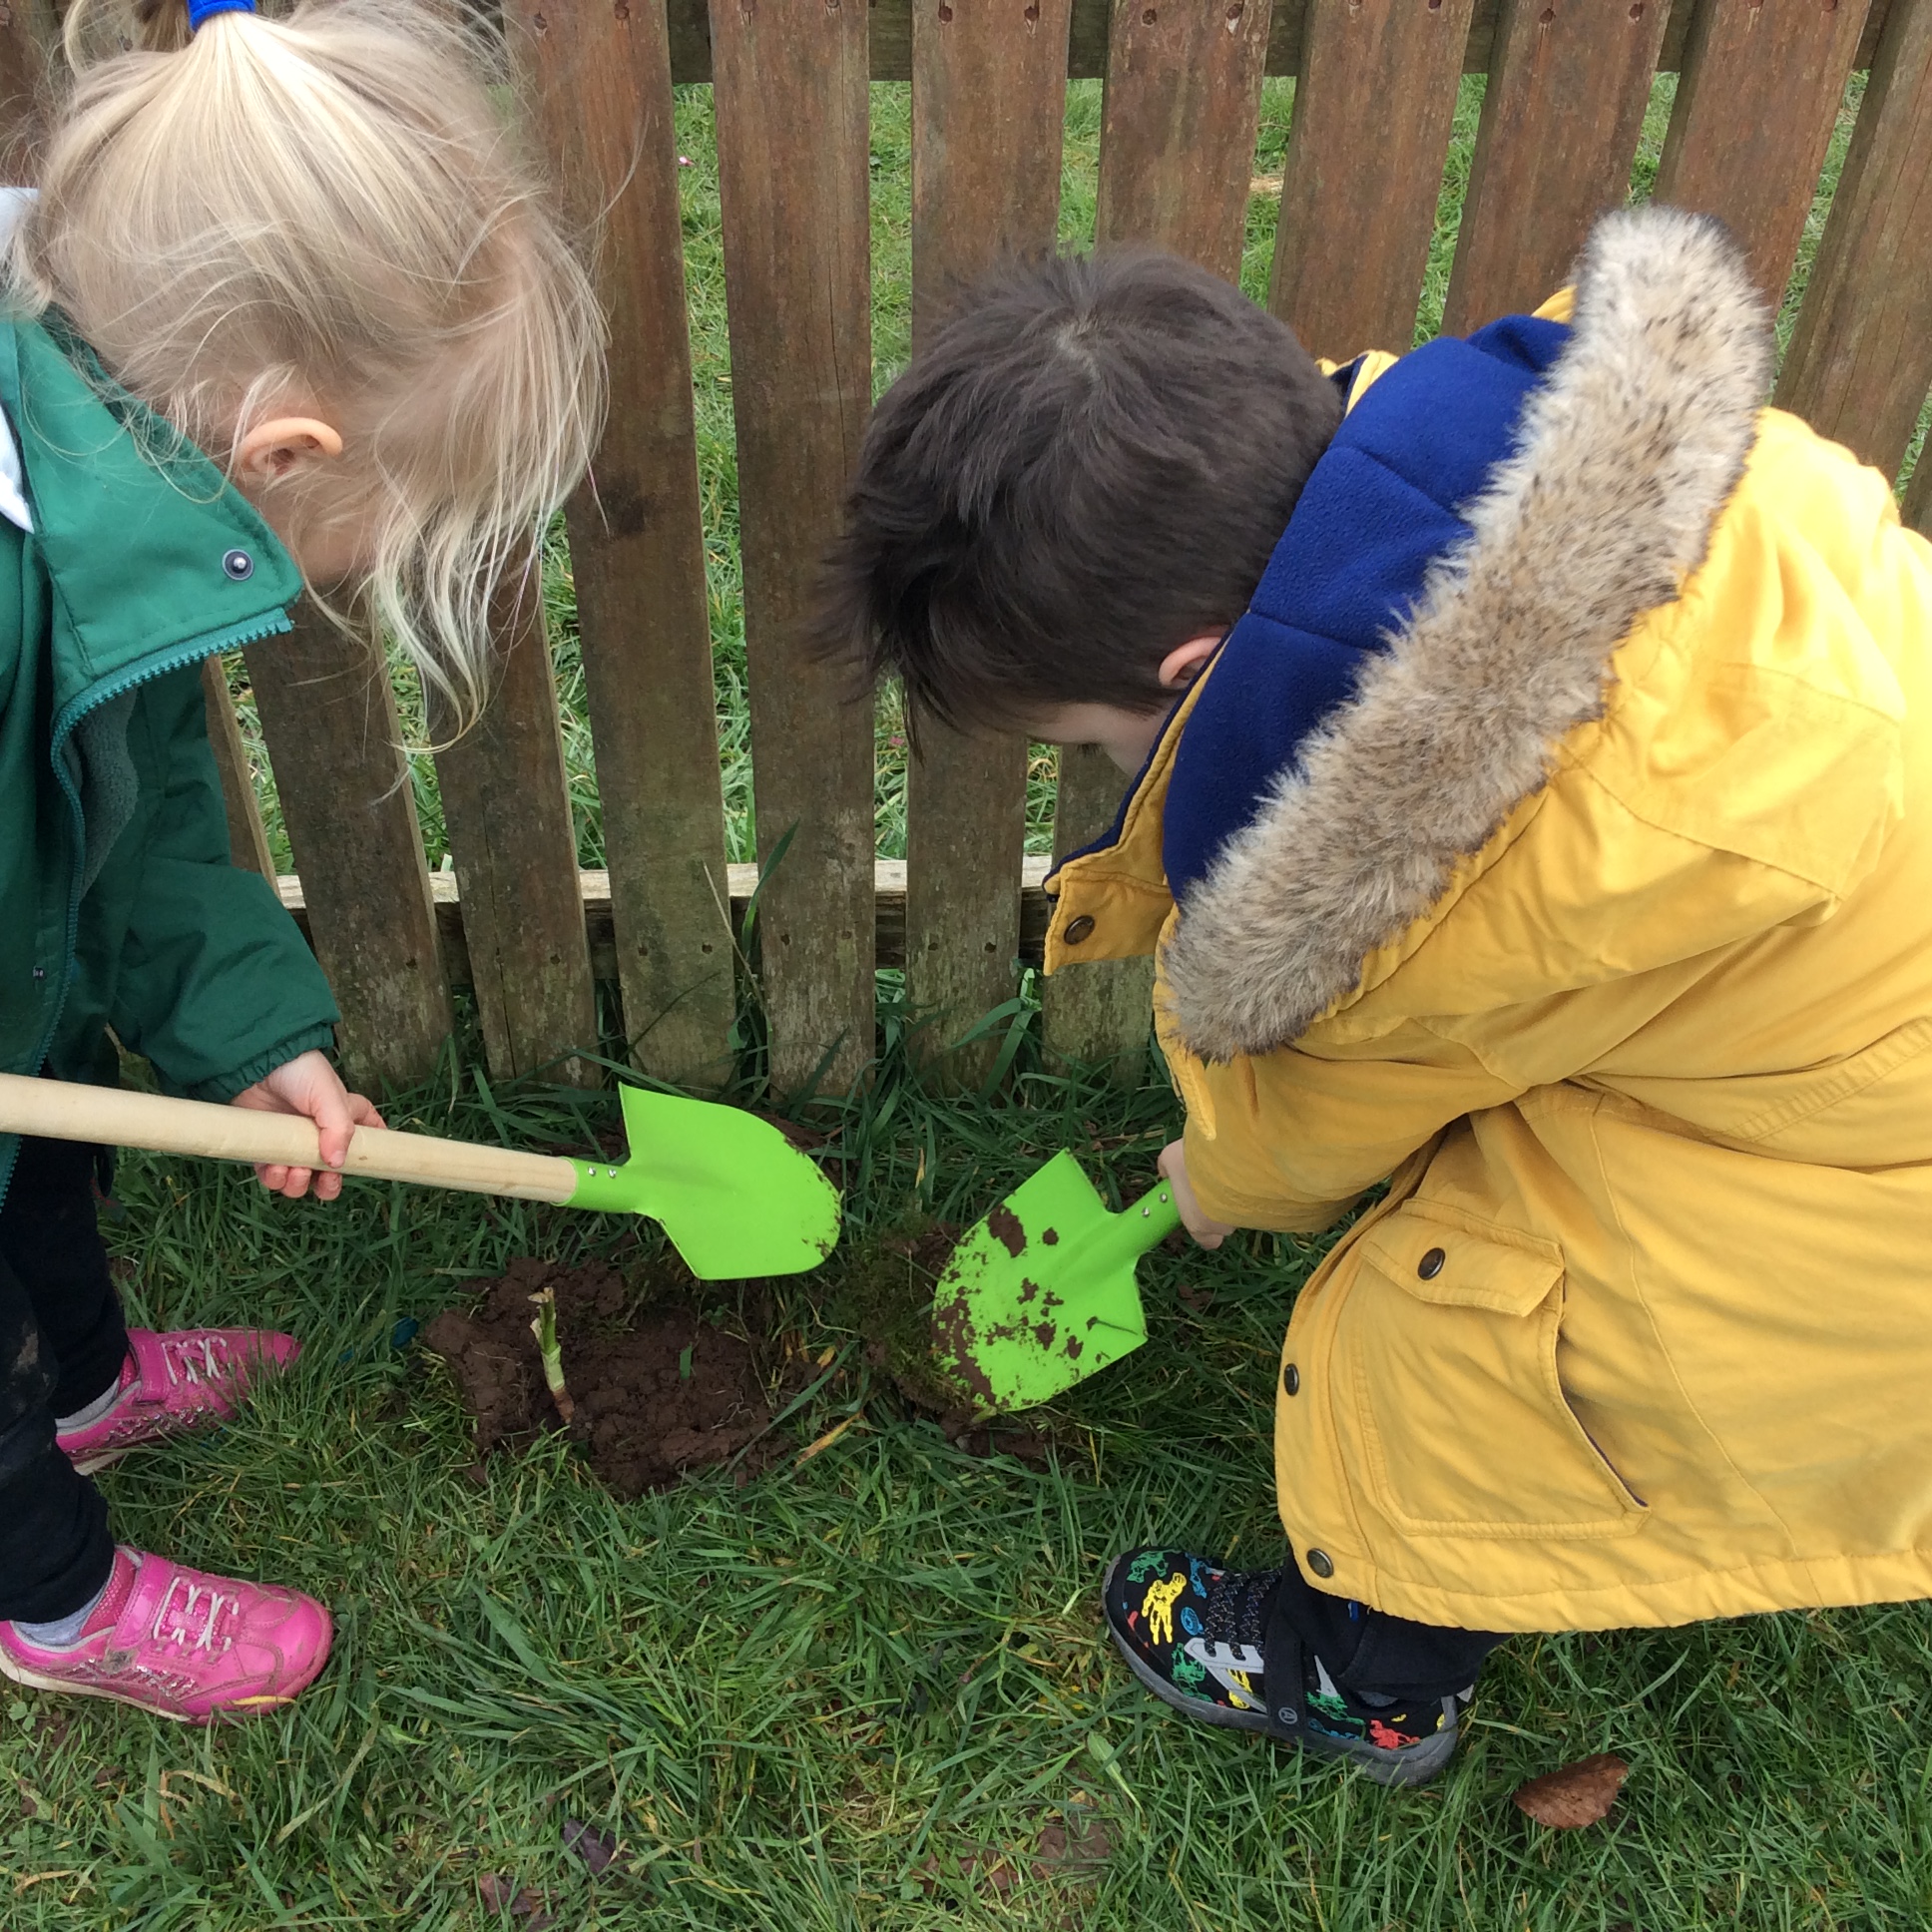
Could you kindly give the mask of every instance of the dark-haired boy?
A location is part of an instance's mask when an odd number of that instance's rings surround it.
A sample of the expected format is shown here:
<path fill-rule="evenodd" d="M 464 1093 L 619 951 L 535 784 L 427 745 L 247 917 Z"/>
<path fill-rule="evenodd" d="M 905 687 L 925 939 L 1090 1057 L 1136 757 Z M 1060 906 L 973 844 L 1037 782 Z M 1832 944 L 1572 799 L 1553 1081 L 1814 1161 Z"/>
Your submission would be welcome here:
<path fill-rule="evenodd" d="M 1162 1160 L 1196 1237 L 1213 1245 L 1233 1226 L 1312 1232 L 1389 1181 L 1299 1295 L 1280 1363 L 1274 1444 L 1286 1563 L 1240 1576 L 1165 1548 L 1120 1557 L 1104 1587 L 1112 1634 L 1145 1685 L 1195 1718 L 1297 1740 L 1395 1782 L 1431 1776 L 1453 1751 L 1460 1701 L 1500 1632 L 1608 1628 L 1932 1595 L 1932 1329 L 1923 1312 L 1932 1187 L 1932 546 L 1899 528 L 1887 481 L 1762 401 L 1772 363 L 1769 320 L 1734 249 L 1712 224 L 1659 209 L 1607 218 L 1580 262 L 1575 295 L 1457 340 L 1324 372 L 1235 292 L 1167 258 L 1124 255 L 1016 272 L 978 292 L 884 399 L 864 447 L 824 629 L 936 721 L 1103 744 L 1137 776 L 1109 834 L 1059 867 L 1047 967 L 1159 950 L 1156 1021 L 1189 1121 Z"/>

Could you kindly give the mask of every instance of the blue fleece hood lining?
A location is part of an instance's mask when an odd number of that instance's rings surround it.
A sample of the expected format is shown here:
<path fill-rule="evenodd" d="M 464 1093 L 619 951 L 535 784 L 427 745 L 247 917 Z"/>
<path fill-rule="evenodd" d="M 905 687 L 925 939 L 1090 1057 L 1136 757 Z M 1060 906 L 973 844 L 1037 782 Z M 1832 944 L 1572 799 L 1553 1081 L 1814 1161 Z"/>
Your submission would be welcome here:
<path fill-rule="evenodd" d="M 1368 653 L 1380 651 L 1413 610 L 1433 562 L 1469 533 L 1459 508 L 1479 494 L 1494 467 L 1512 453 L 1523 405 L 1565 347 L 1571 331 L 1561 323 L 1516 315 L 1462 339 L 1440 338 L 1396 362 L 1356 402 L 1313 470 L 1246 612 L 1227 637 L 1177 746 L 1164 815 L 1163 866 L 1177 901 L 1208 874 L 1225 841 L 1248 822 L 1310 733 L 1351 696 Z"/>

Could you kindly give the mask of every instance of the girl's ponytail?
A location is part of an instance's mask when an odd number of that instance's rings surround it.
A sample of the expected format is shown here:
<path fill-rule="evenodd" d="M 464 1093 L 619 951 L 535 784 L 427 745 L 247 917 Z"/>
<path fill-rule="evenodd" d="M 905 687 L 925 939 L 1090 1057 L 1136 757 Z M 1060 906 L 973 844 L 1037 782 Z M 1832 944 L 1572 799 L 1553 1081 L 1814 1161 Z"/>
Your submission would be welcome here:
<path fill-rule="evenodd" d="M 284 528 L 356 523 L 370 564 L 359 586 L 460 726 L 472 722 L 489 694 L 491 601 L 585 469 L 601 421 L 603 319 L 587 277 L 495 101 L 491 44 L 443 0 L 304 0 L 285 13 L 218 12 L 191 36 L 185 0 L 73 0 L 63 29 L 73 80 L 44 151 L 39 200 L 1 266 L 8 305 L 33 315 L 57 303 L 117 380 L 222 462 L 263 411 L 320 416 L 341 428 L 346 448 L 325 476 L 277 485 Z"/>

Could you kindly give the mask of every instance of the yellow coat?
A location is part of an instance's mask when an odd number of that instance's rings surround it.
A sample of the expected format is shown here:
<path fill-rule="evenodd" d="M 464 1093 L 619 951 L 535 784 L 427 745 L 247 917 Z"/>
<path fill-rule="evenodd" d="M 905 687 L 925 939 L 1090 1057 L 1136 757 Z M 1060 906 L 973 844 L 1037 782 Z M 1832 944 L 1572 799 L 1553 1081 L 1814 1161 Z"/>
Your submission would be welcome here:
<path fill-rule="evenodd" d="M 1280 1514 L 1299 1561 L 1320 1587 L 1420 1621 L 1493 1630 L 1591 1629 L 1932 1595 L 1932 545 L 1900 528 L 1886 480 L 1788 415 L 1762 408 L 1769 328 L 1731 251 L 1706 229 L 1658 213 L 1603 224 L 1579 269 L 1572 344 L 1528 411 L 1520 445 L 1469 516 L 1473 535 L 1313 746 L 1177 914 L 1161 877 L 1161 802 L 1187 712 L 1173 722 L 1112 845 L 1061 869 L 1048 965 L 1161 948 L 1157 1023 L 1186 1106 L 1189 1170 L 1207 1211 L 1248 1228 L 1317 1230 L 1393 1176 L 1301 1293 L 1284 1343 L 1275 1435 Z"/>

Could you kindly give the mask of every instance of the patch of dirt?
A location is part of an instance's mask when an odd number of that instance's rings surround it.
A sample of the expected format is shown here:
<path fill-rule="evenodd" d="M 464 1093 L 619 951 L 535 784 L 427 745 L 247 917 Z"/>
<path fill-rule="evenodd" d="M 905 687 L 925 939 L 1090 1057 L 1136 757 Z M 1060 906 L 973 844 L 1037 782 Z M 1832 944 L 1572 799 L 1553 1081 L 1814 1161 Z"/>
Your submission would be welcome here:
<path fill-rule="evenodd" d="M 937 1368 L 929 1308 L 935 1283 L 948 1265 L 962 1230 L 950 1222 L 931 1222 L 900 1228 L 847 1257 L 842 1295 L 860 1331 L 873 1337 L 864 1354 L 869 1366 L 887 1376 L 908 1408 L 933 1420 L 954 1446 L 976 1457 L 1010 1455 L 1039 1467 L 1051 1460 L 1052 1437 L 1038 1428 L 975 1420 L 973 1391 L 950 1382 Z"/>
<path fill-rule="evenodd" d="M 606 1264 L 569 1268 L 534 1259 L 517 1259 L 496 1280 L 474 1284 L 483 1298 L 472 1310 L 446 1310 L 425 1325 L 420 1339 L 445 1362 L 475 1421 L 478 1456 L 521 1447 L 562 1426 L 546 1383 L 532 1323 L 532 1296 L 549 1287 L 556 1295 L 558 1341 L 576 1416 L 569 1430 L 599 1478 L 621 1499 L 668 1486 L 689 1471 L 723 1463 L 750 1445 L 770 1419 L 764 1388 L 749 1345 L 705 1321 L 689 1305 L 654 1306 L 637 1313 L 624 1277 Z"/>

